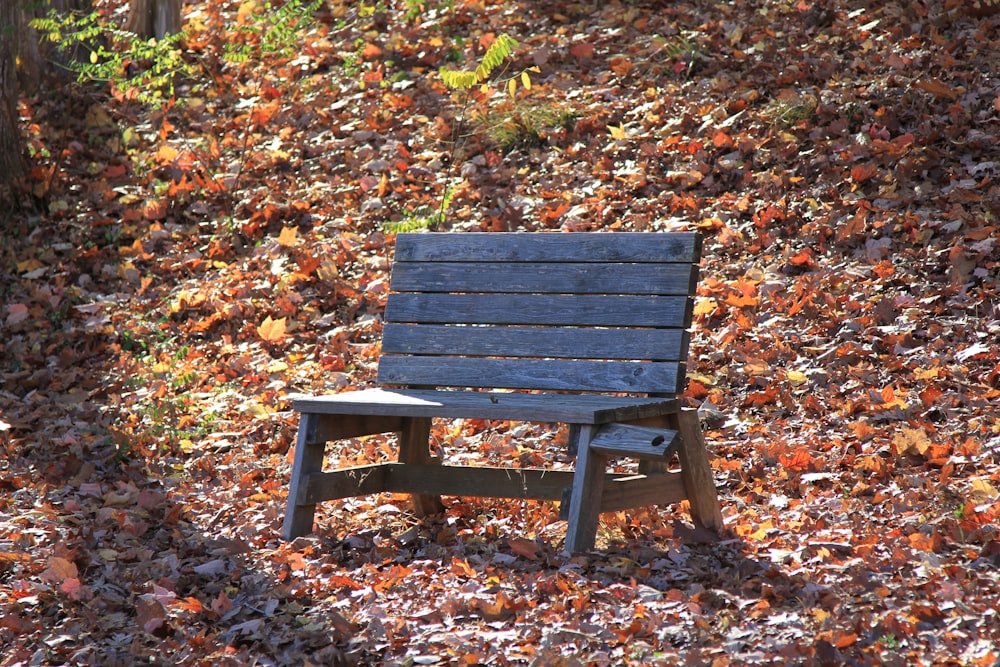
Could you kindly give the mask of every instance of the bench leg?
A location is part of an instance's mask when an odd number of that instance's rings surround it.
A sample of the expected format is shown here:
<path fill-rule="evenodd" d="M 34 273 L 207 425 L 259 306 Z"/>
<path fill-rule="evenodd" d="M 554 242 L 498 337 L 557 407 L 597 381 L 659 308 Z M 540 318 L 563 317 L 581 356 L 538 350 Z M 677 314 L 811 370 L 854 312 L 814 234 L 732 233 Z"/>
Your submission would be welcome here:
<path fill-rule="evenodd" d="M 718 533 L 723 529 L 724 524 L 704 438 L 699 422 L 696 409 L 682 409 L 676 417 L 677 426 L 681 439 L 678 455 L 680 459 L 682 479 L 689 502 L 692 518 L 695 525 Z"/>
<path fill-rule="evenodd" d="M 298 499 L 305 486 L 305 479 L 309 474 L 322 471 L 325 442 L 316 442 L 319 415 L 305 413 L 301 415 L 298 428 L 298 433 L 285 516 L 282 535 L 284 539 L 290 541 L 298 537 L 312 532 L 316 504 L 299 504 Z"/>
<path fill-rule="evenodd" d="M 404 418 L 403 423 L 403 430 L 398 434 L 399 442 L 399 462 L 406 464 L 425 464 L 434 462 L 430 454 L 429 441 L 432 418 Z M 431 494 L 412 494 L 413 512 L 418 516 L 424 516 L 441 513 L 445 510 L 440 496 Z"/>
<path fill-rule="evenodd" d="M 566 549 L 573 552 L 587 551 L 593 548 L 595 542 L 607 462 L 607 456 L 591 451 L 589 445 L 596 431 L 596 427 L 589 425 L 583 425 L 579 428 L 576 441 L 569 444 L 576 447 L 576 461 L 568 517 L 569 521 L 566 540 Z"/>

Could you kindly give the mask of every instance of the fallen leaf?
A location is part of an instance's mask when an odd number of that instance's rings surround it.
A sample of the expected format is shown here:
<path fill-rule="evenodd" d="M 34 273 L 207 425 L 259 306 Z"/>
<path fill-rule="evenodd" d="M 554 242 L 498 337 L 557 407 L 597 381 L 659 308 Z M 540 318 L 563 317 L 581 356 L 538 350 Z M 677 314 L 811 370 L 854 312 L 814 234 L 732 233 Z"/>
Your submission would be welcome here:
<path fill-rule="evenodd" d="M 283 317 L 273 321 L 269 315 L 257 328 L 258 335 L 266 342 L 278 342 L 284 339 L 286 335 L 286 318 Z"/>

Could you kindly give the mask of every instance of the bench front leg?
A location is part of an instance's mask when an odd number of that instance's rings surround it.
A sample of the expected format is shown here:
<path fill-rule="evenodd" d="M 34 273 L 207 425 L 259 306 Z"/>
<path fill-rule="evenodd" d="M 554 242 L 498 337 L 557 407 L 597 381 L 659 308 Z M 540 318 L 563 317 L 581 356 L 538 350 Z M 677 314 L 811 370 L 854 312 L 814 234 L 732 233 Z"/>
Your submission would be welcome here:
<path fill-rule="evenodd" d="M 566 543 L 566 549 L 573 552 L 588 551 L 594 547 L 595 542 L 608 457 L 591 450 L 589 446 L 596 432 L 596 427 L 592 425 L 583 425 L 572 430 L 576 435 L 576 441 L 569 444 L 576 449 L 576 458 L 570 502 Z"/>
<path fill-rule="evenodd" d="M 678 455 L 680 460 L 682 479 L 690 506 L 690 511 L 695 525 L 718 533 L 725 528 L 704 436 L 700 426 L 697 410 L 691 409 L 682 409 L 676 416 L 677 429 L 681 439 Z"/>
<path fill-rule="evenodd" d="M 300 416 L 296 446 L 282 534 L 285 540 L 290 541 L 298 537 L 312 532 L 316 504 L 299 504 L 299 499 L 305 488 L 309 474 L 322 471 L 325 441 L 316 441 L 320 415 L 305 413 Z"/>
<path fill-rule="evenodd" d="M 402 430 L 398 433 L 399 451 L 399 462 L 406 464 L 425 464 L 435 462 L 430 453 L 430 432 L 432 422 L 431 418 L 403 418 L 402 423 Z M 418 516 L 427 516 L 444 512 L 444 506 L 439 495 L 415 493 L 411 495 L 414 513 Z"/>

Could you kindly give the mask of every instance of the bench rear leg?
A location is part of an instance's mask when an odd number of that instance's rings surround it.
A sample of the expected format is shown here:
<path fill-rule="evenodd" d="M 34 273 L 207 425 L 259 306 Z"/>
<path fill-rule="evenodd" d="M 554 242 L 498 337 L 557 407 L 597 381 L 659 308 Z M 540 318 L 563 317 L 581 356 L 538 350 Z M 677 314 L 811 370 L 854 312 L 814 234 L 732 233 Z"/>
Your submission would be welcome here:
<path fill-rule="evenodd" d="M 399 462 L 406 464 L 425 464 L 435 462 L 430 453 L 429 443 L 432 418 L 404 418 L 403 423 L 403 430 L 398 434 L 399 440 Z M 418 516 L 424 516 L 441 513 L 445 510 L 440 496 L 432 494 L 412 494 L 413 512 Z"/>
<path fill-rule="evenodd" d="M 579 430 L 573 429 L 577 436 L 576 442 L 569 445 L 576 448 L 576 459 L 568 518 L 566 549 L 573 552 L 588 551 L 594 547 L 595 542 L 608 457 L 592 451 L 589 446 L 597 429 L 590 425 L 581 425 Z"/>
<path fill-rule="evenodd" d="M 305 413 L 300 416 L 297 440 L 282 535 L 284 539 L 289 541 L 312 532 L 316 504 L 301 504 L 297 502 L 306 485 L 306 479 L 309 474 L 322 471 L 325 442 L 316 442 L 316 438 L 319 415 Z"/>
<path fill-rule="evenodd" d="M 695 525 L 719 533 L 724 527 L 724 523 L 703 433 L 700 426 L 696 409 L 683 409 L 676 415 L 677 427 L 681 440 L 678 454 L 680 461 L 682 479 L 690 506 L 691 515 Z"/>

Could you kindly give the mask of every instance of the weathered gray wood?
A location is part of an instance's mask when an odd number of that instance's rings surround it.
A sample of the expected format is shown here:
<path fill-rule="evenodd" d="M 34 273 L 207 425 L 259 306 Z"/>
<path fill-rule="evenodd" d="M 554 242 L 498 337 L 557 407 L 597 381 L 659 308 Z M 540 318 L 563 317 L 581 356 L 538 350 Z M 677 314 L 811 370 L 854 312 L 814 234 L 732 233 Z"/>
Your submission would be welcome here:
<path fill-rule="evenodd" d="M 311 474 L 304 479 L 304 501 L 315 503 L 362 495 L 381 493 L 413 494 L 423 492 L 436 495 L 507 498 L 552 501 L 563 500 L 565 491 L 572 487 L 574 472 L 565 470 L 550 470 L 531 468 L 512 468 L 423 464 L 382 463 Z M 651 476 L 604 473 L 599 511 L 608 512 L 650 505 L 680 502 L 686 498 L 679 472 Z"/>
<path fill-rule="evenodd" d="M 396 238 L 395 261 L 513 261 L 562 262 L 594 261 L 649 262 L 698 261 L 701 249 L 701 237 L 696 233 L 615 233 L 575 233 L 571 234 L 549 233 L 501 234 L 489 233 L 436 234 L 399 234 Z"/>
<path fill-rule="evenodd" d="M 676 362 L 629 362 L 611 361 L 605 362 L 566 360 L 471 358 L 465 357 L 431 357 L 384 355 L 379 360 L 378 383 L 400 385 L 526 389 L 563 391 L 649 393 L 679 393 L 682 389 L 683 365 Z"/>
<path fill-rule="evenodd" d="M 317 442 L 316 433 L 319 417 L 315 415 L 303 415 L 300 419 L 288 498 L 282 533 L 285 540 L 291 540 L 311 532 L 315 513 L 315 502 L 306 500 L 308 488 L 308 476 L 322 470 L 324 453 L 324 446 L 322 442 Z"/>
<path fill-rule="evenodd" d="M 687 335 L 679 329 L 643 329 L 560 327 L 463 326 L 387 323 L 383 330 L 382 353 L 388 354 L 452 355 L 460 351 L 463 356 L 525 357 L 591 359 L 633 359 L 663 361 L 685 361 L 687 357 Z"/>
<path fill-rule="evenodd" d="M 525 325 L 665 327 L 685 328 L 691 323 L 691 301 L 684 297 L 619 296 L 591 295 L 540 295 L 405 293 L 390 294 L 385 313 L 385 321 L 440 324 L 502 324 Z"/>
<path fill-rule="evenodd" d="M 590 444 L 591 449 L 608 457 L 625 456 L 642 459 L 665 460 L 673 456 L 677 449 L 678 431 L 621 424 L 608 424 L 601 427 Z"/>
<path fill-rule="evenodd" d="M 283 535 L 289 539 L 311 530 L 316 502 L 381 492 L 411 493 L 418 513 L 439 511 L 441 494 L 560 500 L 569 488 L 567 548 L 580 552 L 594 547 L 599 512 L 689 500 L 695 524 L 716 530 L 722 527 L 721 511 L 696 416 L 678 412 L 676 396 L 682 389 L 701 242 L 698 234 L 399 234 L 385 321 L 378 384 L 401 386 L 295 399 L 292 405 L 302 416 Z M 432 417 L 494 419 L 569 423 L 577 460 L 576 471 L 441 466 L 429 453 L 428 438 Z M 322 472 L 324 442 L 387 431 L 399 432 L 399 462 Z M 605 472 L 609 456 L 639 457 L 641 475 L 621 476 Z M 431 386 L 483 388 L 491 391 L 433 391 Z M 667 464 L 676 449 L 681 471 L 669 471 Z M 576 392 L 631 394 L 624 397 Z"/>
<path fill-rule="evenodd" d="M 387 475 L 390 465 L 403 465 L 402 464 L 374 464 L 324 472 L 313 472 L 305 475 L 302 484 L 302 502 L 312 505 L 325 501 L 388 492 Z"/>
<path fill-rule="evenodd" d="M 680 472 L 669 472 L 650 475 L 637 475 L 630 477 L 617 477 L 604 485 L 600 507 L 600 512 L 612 512 L 654 505 L 664 505 L 678 503 L 686 499 L 687 495 Z"/>
<path fill-rule="evenodd" d="M 577 453 L 570 503 L 566 542 L 566 548 L 571 551 L 580 552 L 593 548 L 595 542 L 604 484 L 607 457 L 591 449 L 589 445 L 595 433 L 597 427 L 586 425 L 580 428 L 576 445 Z"/>
<path fill-rule="evenodd" d="M 697 277 L 697 267 L 688 262 L 667 264 L 609 263 L 561 263 L 459 262 L 397 262 L 393 267 L 390 285 L 391 289 L 401 292 L 535 293 L 558 294 L 679 295 L 685 297 L 693 291 Z"/>
<path fill-rule="evenodd" d="M 724 527 L 724 523 L 708 455 L 696 410 L 686 409 L 677 413 L 676 418 L 681 440 L 679 451 L 682 477 L 687 497 L 690 503 L 690 511 L 695 525 L 719 533 Z"/>
<path fill-rule="evenodd" d="M 529 469 L 389 463 L 314 474 L 309 480 L 306 499 L 313 503 L 368 493 L 387 492 L 405 494 L 423 493 L 439 495 L 533 499 L 540 500 L 560 500 L 563 489 L 572 484 L 573 472 Z"/>
<path fill-rule="evenodd" d="M 678 403 L 675 398 L 653 398 L 630 396 L 535 394 L 475 391 L 471 392 L 373 388 L 359 391 L 328 395 L 295 397 L 291 401 L 296 412 L 335 415 L 375 415 L 532 421 L 536 422 L 601 424 L 617 421 L 631 421 L 676 412 Z"/>
<path fill-rule="evenodd" d="M 401 417 L 395 416 L 352 414 L 321 415 L 316 424 L 314 435 L 314 442 L 322 443 L 374 434 L 396 432 L 402 429 L 403 421 Z"/>
<path fill-rule="evenodd" d="M 432 459 L 429 449 L 429 438 L 431 427 L 431 417 L 409 417 L 404 419 L 402 429 L 398 436 L 399 447 L 398 458 L 399 462 L 405 464 L 424 465 L 430 463 Z M 426 516 L 443 512 L 444 508 L 439 495 L 424 493 L 412 493 L 412 502 L 416 516 Z"/>

